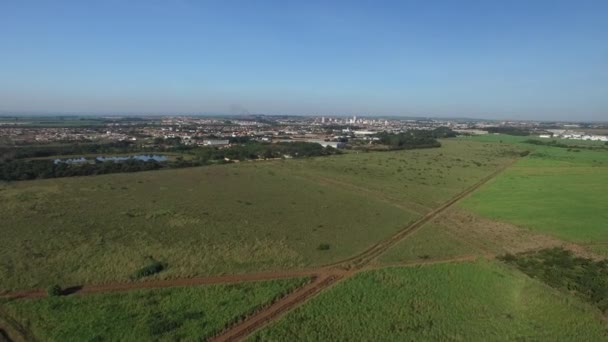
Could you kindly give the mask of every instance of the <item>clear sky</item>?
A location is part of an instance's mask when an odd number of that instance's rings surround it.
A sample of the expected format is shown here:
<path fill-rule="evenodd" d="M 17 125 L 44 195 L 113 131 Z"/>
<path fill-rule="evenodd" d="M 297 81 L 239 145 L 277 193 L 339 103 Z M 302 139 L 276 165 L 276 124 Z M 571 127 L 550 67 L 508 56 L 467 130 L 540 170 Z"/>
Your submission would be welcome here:
<path fill-rule="evenodd" d="M 523 119 L 608 120 L 608 1 L 511 0 L 381 1 L 228 1 L 180 1 L 134 0 L 60 1 L 0 0 L 0 111 L 184 113 L 250 113 L 324 115 L 336 114 L 382 115 L 455 116 Z"/>

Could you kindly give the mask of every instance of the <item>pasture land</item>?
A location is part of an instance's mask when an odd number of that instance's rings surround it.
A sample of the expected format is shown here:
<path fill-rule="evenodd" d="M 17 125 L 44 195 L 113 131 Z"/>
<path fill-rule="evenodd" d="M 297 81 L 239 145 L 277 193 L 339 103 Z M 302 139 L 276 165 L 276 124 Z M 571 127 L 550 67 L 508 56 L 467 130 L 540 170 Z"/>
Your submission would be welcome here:
<path fill-rule="evenodd" d="M 253 163 L 139 173 L 56 179 L 14 183 L 6 186 L 0 192 L 0 215 L 2 219 L 2 237 L 0 255 L 0 289 L 43 287 L 53 283 L 64 285 L 126 281 L 151 259 L 166 263 L 168 268 L 154 277 L 184 277 L 198 275 L 232 273 L 276 269 L 289 269 L 332 262 L 349 256 L 367 247 L 369 243 L 390 236 L 417 216 L 375 200 L 292 176 L 273 167 L 272 163 Z M 319 244 L 329 244 L 329 250 L 318 250 Z"/>
<path fill-rule="evenodd" d="M 543 233 L 551 234 L 562 239 L 579 243 L 604 241 L 608 241 L 608 212 L 605 207 L 608 202 L 608 150 L 591 150 L 581 149 L 576 151 L 562 148 L 524 144 L 532 151 L 529 156 L 518 161 L 515 165 L 460 204 L 463 207 L 490 218 L 505 221 Z"/>
<path fill-rule="evenodd" d="M 280 165 L 294 173 L 321 182 L 345 187 L 369 197 L 375 196 L 406 205 L 411 203 L 412 208 L 424 213 L 446 201 L 474 184 L 487 175 L 516 158 L 523 149 L 512 145 L 453 139 L 444 139 L 440 148 L 385 152 L 356 152 L 325 158 L 318 158 L 307 160 L 300 160 Z"/>
<path fill-rule="evenodd" d="M 7 315 L 21 324 L 40 340 L 63 341 L 93 341 L 98 340 L 121 341 L 173 341 L 178 340 L 199 341 L 214 335 L 225 327 L 252 313 L 261 306 L 268 304 L 306 282 L 309 279 L 289 279 L 261 282 L 253 282 L 230 285 L 210 285 L 206 286 L 132 291 L 134 292 L 17 300 L 6 302 L 0 308 L 0 314 Z"/>
<path fill-rule="evenodd" d="M 497 262 L 480 261 L 473 263 L 443 264 L 430 266 L 399 268 L 395 267 L 361 273 L 320 295 L 249 338 L 254 341 L 277 341 L 380 340 L 384 341 L 453 340 L 480 341 L 529 340 L 571 341 L 576 340 L 600 341 L 608 339 L 608 326 L 603 320 L 600 311 L 570 295 L 564 294 Z"/>
<path fill-rule="evenodd" d="M 336 262 L 361 252 L 371 245 L 386 238 L 518 156 L 518 148 L 513 145 L 444 139 L 442 148 L 419 150 L 348 154 L 309 159 L 250 162 L 194 168 L 123 174 L 40 180 L 0 184 L 0 235 L 0 291 L 47 286 L 54 283 L 65 285 L 127 281 L 151 259 L 167 264 L 166 270 L 152 277 L 169 278 L 310 267 Z"/>
<path fill-rule="evenodd" d="M 377 260 L 383 264 L 394 264 L 401 263 L 452 258 L 467 255 L 475 255 L 480 254 L 478 249 L 459 240 L 449 233 L 446 227 L 436 223 L 432 222 L 421 228 L 412 235 L 391 248 Z"/>

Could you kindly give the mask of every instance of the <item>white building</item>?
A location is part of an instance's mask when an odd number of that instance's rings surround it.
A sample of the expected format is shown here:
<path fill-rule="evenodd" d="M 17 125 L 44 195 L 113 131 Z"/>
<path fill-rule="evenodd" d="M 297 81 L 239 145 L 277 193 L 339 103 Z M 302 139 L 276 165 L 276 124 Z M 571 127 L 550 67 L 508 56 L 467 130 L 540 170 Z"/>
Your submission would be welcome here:
<path fill-rule="evenodd" d="M 215 146 L 213 147 L 225 146 L 229 145 L 229 140 L 204 140 L 203 143 L 204 146 Z"/>

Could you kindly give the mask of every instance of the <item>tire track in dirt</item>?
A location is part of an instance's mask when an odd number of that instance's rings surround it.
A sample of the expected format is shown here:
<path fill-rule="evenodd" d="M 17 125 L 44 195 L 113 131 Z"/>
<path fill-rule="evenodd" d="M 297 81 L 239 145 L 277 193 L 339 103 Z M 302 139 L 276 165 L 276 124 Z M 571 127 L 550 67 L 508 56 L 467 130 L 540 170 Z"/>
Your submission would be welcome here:
<path fill-rule="evenodd" d="M 107 293 L 114 292 L 123 292 L 132 290 L 147 289 L 156 289 L 174 287 L 181 287 L 220 284 L 228 284 L 244 282 L 262 281 L 301 277 L 316 277 L 320 272 L 319 268 L 311 270 L 251 273 L 203 277 L 157 280 L 129 283 L 117 283 L 94 285 L 90 285 L 74 286 L 65 288 L 62 295 Z M 13 299 L 38 298 L 47 296 L 46 290 L 41 289 L 30 290 L 10 293 L 1 297 Z"/>
<path fill-rule="evenodd" d="M 215 342 L 238 341 L 243 339 L 286 313 L 290 310 L 299 306 L 314 296 L 361 271 L 370 263 L 395 244 L 426 224 L 491 180 L 518 160 L 514 160 L 487 176 L 477 183 L 454 197 L 434 210 L 391 237 L 375 245 L 358 255 L 334 264 L 327 265 L 327 278 L 319 277 L 317 281 L 296 291 L 293 296 L 289 295 L 278 301 L 273 305 L 251 316 L 231 327 L 209 340 Z M 296 295 L 302 291 L 306 292 L 306 295 Z M 458 256 L 451 260 L 459 260 Z M 419 265 L 425 265 L 422 261 Z M 472 257 L 467 255 L 467 259 Z"/>
<path fill-rule="evenodd" d="M 377 265 L 369 265 L 359 271 L 378 270 L 388 268 L 395 268 L 412 267 L 425 266 L 448 263 L 471 262 L 477 260 L 482 256 L 471 254 L 470 254 L 446 258 L 429 259 L 425 260 L 403 262 L 399 262 L 387 264 Z M 486 255 L 482 257 L 487 258 Z"/>

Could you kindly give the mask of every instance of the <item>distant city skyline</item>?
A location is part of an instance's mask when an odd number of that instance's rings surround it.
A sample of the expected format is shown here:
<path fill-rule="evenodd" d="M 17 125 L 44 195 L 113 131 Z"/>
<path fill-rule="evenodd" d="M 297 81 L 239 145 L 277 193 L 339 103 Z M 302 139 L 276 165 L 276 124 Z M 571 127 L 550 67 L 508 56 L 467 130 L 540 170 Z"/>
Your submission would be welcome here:
<path fill-rule="evenodd" d="M 344 116 L 394 116 L 515 120 L 608 121 L 608 1 L 388 1 L 368 2 L 358 1 L 262 2 L 234 1 L 108 1 L 90 2 L 68 1 L 39 2 L 3 1 L 0 6 L 0 113 L 197 114 L 221 115 L 255 113 L 271 115 Z"/>

